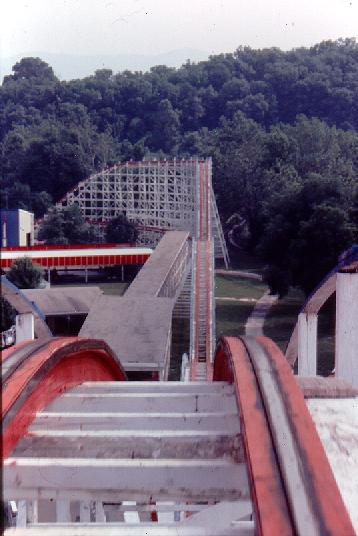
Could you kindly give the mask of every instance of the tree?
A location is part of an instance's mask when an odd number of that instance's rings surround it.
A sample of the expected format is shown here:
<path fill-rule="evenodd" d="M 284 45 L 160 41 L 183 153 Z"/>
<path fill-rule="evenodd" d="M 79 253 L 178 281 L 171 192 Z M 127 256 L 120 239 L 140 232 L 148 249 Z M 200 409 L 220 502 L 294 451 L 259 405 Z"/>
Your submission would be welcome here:
<path fill-rule="evenodd" d="M 179 129 L 180 125 L 179 114 L 173 107 L 171 103 L 168 99 L 164 99 L 159 104 L 157 109 L 153 115 L 153 120 L 151 142 L 151 147 L 155 150 L 161 149 L 165 152 L 170 154 L 179 139 Z"/>
<path fill-rule="evenodd" d="M 345 199 L 345 191 L 338 179 L 326 179 L 313 173 L 303 185 L 292 185 L 283 192 L 279 192 L 272 198 L 267 210 L 263 227 L 263 233 L 257 249 L 258 253 L 269 263 L 266 280 L 272 290 L 277 289 L 280 277 L 284 283 L 278 290 L 283 295 L 288 282 L 299 287 L 308 294 L 337 263 L 339 254 L 354 242 L 354 228 L 349 216 Z"/>
<path fill-rule="evenodd" d="M 39 58 L 27 57 L 28 58 L 23 58 L 13 66 L 12 71 L 13 69 L 14 74 L 6 76 L 4 79 L 4 83 L 7 83 L 11 80 L 38 79 L 50 81 L 52 82 L 56 80 L 53 70 L 47 63 L 43 61 Z"/>
<path fill-rule="evenodd" d="M 38 265 L 33 263 L 31 258 L 27 257 L 23 257 L 15 260 L 12 265 L 9 271 L 7 276 L 10 281 L 19 288 L 38 288 L 42 280 L 43 276 L 43 269 Z"/>
<path fill-rule="evenodd" d="M 45 242 L 45 244 L 56 245 L 65 245 L 69 243 L 67 237 L 65 236 L 63 228 L 64 224 L 64 218 L 63 211 L 55 207 L 50 210 L 41 223 L 39 228 L 38 235 L 38 239 Z"/>
<path fill-rule="evenodd" d="M 128 220 L 124 214 L 121 214 L 108 222 L 106 230 L 106 241 L 109 243 L 135 243 L 138 236 L 138 232 L 134 224 Z"/>
<path fill-rule="evenodd" d="M 39 231 L 38 236 L 39 240 L 43 241 L 47 244 L 52 245 L 61 245 L 72 244 L 91 243 L 96 242 L 92 227 L 84 221 L 79 208 L 76 204 L 60 209 L 56 207 L 52 208 L 42 222 Z"/>
<path fill-rule="evenodd" d="M 0 309 L 1 313 L 0 320 L 0 332 L 6 331 L 7 330 L 14 324 L 15 320 L 16 313 L 15 311 L 6 299 L 1 296 L 0 297 Z"/>

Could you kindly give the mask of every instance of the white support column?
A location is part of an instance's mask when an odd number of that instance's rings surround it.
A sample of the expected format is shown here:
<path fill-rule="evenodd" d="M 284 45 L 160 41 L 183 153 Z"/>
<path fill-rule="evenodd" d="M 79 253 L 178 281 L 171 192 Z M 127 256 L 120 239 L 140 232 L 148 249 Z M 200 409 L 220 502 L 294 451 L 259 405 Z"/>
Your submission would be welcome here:
<path fill-rule="evenodd" d="M 86 501 L 82 500 L 81 502 L 80 500 L 80 522 L 83 523 L 90 522 L 90 501 Z"/>
<path fill-rule="evenodd" d="M 57 522 L 67 523 L 71 522 L 70 501 L 66 499 L 57 499 L 56 502 L 56 518 Z"/>
<path fill-rule="evenodd" d="M 358 273 L 337 273 L 336 296 L 336 364 L 335 362 L 336 377 L 345 380 L 354 386 L 358 388 Z"/>
<path fill-rule="evenodd" d="M 35 338 L 34 333 L 34 317 L 32 313 L 23 313 L 16 316 L 16 344 L 26 340 L 32 340 Z"/>
<path fill-rule="evenodd" d="M 96 501 L 95 506 L 95 521 L 98 523 L 104 523 L 106 522 L 106 518 L 103 506 L 103 502 L 101 501 Z"/>
<path fill-rule="evenodd" d="M 38 523 L 38 501 L 35 499 L 27 501 L 27 523 L 29 524 Z"/>
<path fill-rule="evenodd" d="M 27 501 L 25 500 L 19 500 L 17 505 L 17 509 L 16 526 L 19 527 L 25 527 L 27 523 Z"/>
<path fill-rule="evenodd" d="M 300 313 L 298 317 L 298 374 L 302 376 L 317 376 L 317 314 L 313 313 Z"/>

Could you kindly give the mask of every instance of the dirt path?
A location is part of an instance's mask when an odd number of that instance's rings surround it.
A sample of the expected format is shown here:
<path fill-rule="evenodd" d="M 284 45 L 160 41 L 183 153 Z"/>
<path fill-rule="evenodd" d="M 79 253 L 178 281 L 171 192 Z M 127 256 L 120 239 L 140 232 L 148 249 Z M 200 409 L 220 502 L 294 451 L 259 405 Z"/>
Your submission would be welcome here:
<path fill-rule="evenodd" d="M 278 301 L 278 295 L 270 295 L 269 291 L 268 289 L 258 301 L 250 298 L 240 298 L 220 297 L 216 297 L 216 300 L 229 301 L 237 301 L 241 302 L 256 301 L 256 304 L 251 314 L 247 320 L 245 327 L 245 334 L 248 336 L 256 336 L 263 335 L 263 328 L 266 316 L 271 307 Z M 262 281 L 262 276 L 256 273 L 239 270 L 234 270 L 216 269 L 215 272 L 218 275 L 227 275 L 231 276 L 242 277 L 259 281 Z"/>
<path fill-rule="evenodd" d="M 243 277 L 260 281 L 262 281 L 262 275 L 251 272 L 249 272 L 238 270 L 234 270 L 216 269 L 215 272 L 218 275 L 227 275 L 232 276 Z"/>
<path fill-rule="evenodd" d="M 245 334 L 248 336 L 256 336 L 263 335 L 263 328 L 266 316 L 270 308 L 276 303 L 278 299 L 278 295 L 270 295 L 268 290 L 263 295 L 257 302 L 253 310 L 246 323 L 245 328 Z"/>

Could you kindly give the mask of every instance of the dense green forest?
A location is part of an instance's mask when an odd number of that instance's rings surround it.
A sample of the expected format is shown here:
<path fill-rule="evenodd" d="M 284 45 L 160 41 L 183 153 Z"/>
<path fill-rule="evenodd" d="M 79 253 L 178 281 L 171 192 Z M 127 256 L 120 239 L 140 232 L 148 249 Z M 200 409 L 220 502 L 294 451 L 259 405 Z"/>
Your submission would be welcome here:
<path fill-rule="evenodd" d="M 218 55 L 197 64 L 188 62 L 178 69 L 158 66 L 145 73 L 127 71 L 116 74 L 105 68 L 82 80 L 59 81 L 51 67 L 38 58 L 24 58 L 13 67 L 13 74 L 6 76 L 0 89 L 0 133 L 2 206 L 32 209 L 39 216 L 77 182 L 92 172 L 118 161 L 153 156 L 160 158 L 172 155 L 183 157 L 196 155 L 213 157 L 215 190 L 222 222 L 240 221 L 237 239 L 266 262 L 268 278 L 283 291 L 292 283 L 308 292 L 336 261 L 338 253 L 358 239 L 358 45 L 354 39 L 323 42 L 309 49 L 302 48 L 284 52 L 277 48 L 257 50 L 242 46 L 231 54 Z"/>

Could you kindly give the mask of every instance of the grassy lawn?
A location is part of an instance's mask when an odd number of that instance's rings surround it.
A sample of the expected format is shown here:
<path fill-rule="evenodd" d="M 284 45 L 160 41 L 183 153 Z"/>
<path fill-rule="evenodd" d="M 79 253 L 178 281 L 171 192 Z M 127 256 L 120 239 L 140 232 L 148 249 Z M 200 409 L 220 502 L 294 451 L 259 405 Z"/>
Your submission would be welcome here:
<path fill-rule="evenodd" d="M 304 301 L 304 294 L 297 289 L 290 289 L 288 295 L 278 301 L 269 311 L 264 324 L 264 334 L 273 339 L 280 348 L 284 351 L 288 342 L 297 320 L 298 315 Z"/>
<path fill-rule="evenodd" d="M 215 279 L 216 313 L 216 320 L 217 338 L 221 335 L 239 335 L 244 333 L 245 324 L 254 307 L 256 302 L 263 294 L 267 289 L 266 285 L 258 281 L 239 277 L 222 275 L 217 275 Z M 220 300 L 220 298 L 233 298 L 238 301 L 232 301 Z"/>

